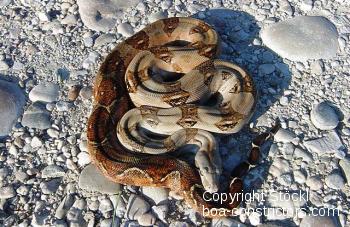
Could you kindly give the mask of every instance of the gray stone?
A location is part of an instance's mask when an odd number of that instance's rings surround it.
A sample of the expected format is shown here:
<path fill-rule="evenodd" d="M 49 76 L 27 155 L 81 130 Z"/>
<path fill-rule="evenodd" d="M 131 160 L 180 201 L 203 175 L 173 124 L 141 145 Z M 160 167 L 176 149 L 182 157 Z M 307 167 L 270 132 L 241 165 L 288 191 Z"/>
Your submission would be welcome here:
<path fill-rule="evenodd" d="M 6 71 L 10 68 L 8 64 L 4 61 L 0 60 L 0 71 Z"/>
<path fill-rule="evenodd" d="M 230 218 L 228 218 L 224 217 L 226 218 L 215 218 L 212 220 L 211 227 L 246 227 L 246 225 L 240 222 Z"/>
<path fill-rule="evenodd" d="M 118 33 L 119 33 L 124 36 L 127 37 L 131 37 L 129 36 L 133 35 L 134 31 L 132 26 L 128 23 L 122 23 L 118 25 L 117 28 Z"/>
<path fill-rule="evenodd" d="M 29 99 L 33 102 L 39 101 L 48 103 L 53 102 L 58 100 L 59 92 L 59 86 L 56 84 L 51 82 L 47 82 L 35 86 L 30 92 L 29 95 Z"/>
<path fill-rule="evenodd" d="M 335 131 L 331 131 L 323 136 L 323 137 L 318 139 L 310 140 L 304 142 L 305 147 L 313 152 L 320 154 L 327 153 L 338 153 L 339 150 L 343 149 L 343 145 L 338 135 Z"/>
<path fill-rule="evenodd" d="M 340 160 L 339 164 L 345 176 L 348 183 L 349 185 L 350 181 L 350 158 L 347 158 Z"/>
<path fill-rule="evenodd" d="M 295 141 L 297 139 L 296 135 L 292 132 L 288 130 L 282 128 L 278 130 L 274 137 L 274 139 L 278 142 L 287 143 Z"/>
<path fill-rule="evenodd" d="M 322 73 L 324 70 L 324 65 L 322 61 L 323 60 L 315 60 L 317 61 L 313 61 L 310 66 L 311 70 L 312 73 L 318 75 L 322 74 Z"/>
<path fill-rule="evenodd" d="M 341 173 L 334 172 L 332 173 L 326 177 L 325 182 L 327 186 L 333 189 L 343 189 L 345 184 L 344 178 L 339 174 Z"/>
<path fill-rule="evenodd" d="M 23 111 L 23 107 L 25 103 L 25 98 L 19 87 L 15 84 L 0 79 L 0 138 L 8 135 L 11 131 L 13 126 Z"/>
<path fill-rule="evenodd" d="M 60 178 L 57 178 L 44 182 L 41 183 L 40 186 L 41 189 L 43 194 L 52 194 L 56 192 L 61 182 L 61 180 Z"/>
<path fill-rule="evenodd" d="M 48 166 L 47 166 L 42 170 L 41 175 L 42 178 L 54 178 L 61 177 L 65 175 L 65 172 L 62 167 L 55 165 L 50 165 Z"/>
<path fill-rule="evenodd" d="M 92 97 L 93 91 L 92 87 L 90 86 L 86 86 L 88 87 L 83 87 L 80 91 L 79 95 L 84 99 L 90 99 Z"/>
<path fill-rule="evenodd" d="M 139 224 L 142 226 L 152 226 L 154 225 L 156 221 L 156 217 L 151 213 L 148 213 L 141 215 L 138 219 Z"/>
<path fill-rule="evenodd" d="M 158 11 L 160 12 L 153 13 L 150 15 L 148 19 L 150 23 L 152 23 L 160 19 L 168 18 L 167 17 L 167 12 L 165 11 Z"/>
<path fill-rule="evenodd" d="M 116 23 L 118 15 L 118 11 L 135 5 L 141 1 L 139 0 L 132 0 L 128 1 L 118 0 L 76 0 L 79 7 L 79 13 L 82 20 L 85 26 L 93 30 L 98 31 L 106 32 L 114 27 Z"/>
<path fill-rule="evenodd" d="M 16 193 L 13 187 L 11 186 L 4 186 L 6 187 L 1 187 L 0 190 L 0 199 L 6 199 L 11 198 L 17 195 L 16 194 Z"/>
<path fill-rule="evenodd" d="M 46 110 L 44 106 L 38 103 L 33 103 L 33 104 L 29 106 L 27 110 L 25 111 L 21 122 L 23 126 L 31 128 L 42 129 L 46 129 L 50 127 L 51 126 L 50 117 L 50 113 Z"/>
<path fill-rule="evenodd" d="M 270 48 L 278 54 L 285 58 L 298 61 L 304 61 L 310 59 L 318 59 L 322 58 L 326 59 L 334 57 L 336 55 L 338 48 L 338 33 L 336 27 L 329 20 L 324 17 L 316 16 L 298 16 L 293 18 L 285 20 L 269 26 L 263 29 L 261 35 L 263 42 Z"/>
<path fill-rule="evenodd" d="M 11 0 L 0 0 L 0 7 L 4 7 L 8 5 L 13 1 Z"/>
<path fill-rule="evenodd" d="M 169 190 L 164 188 L 154 187 L 142 187 L 142 193 L 147 197 L 151 199 L 156 203 L 154 204 L 158 204 L 162 203 L 163 204 L 167 202 L 169 194 Z"/>
<path fill-rule="evenodd" d="M 102 193 L 111 194 L 116 194 L 121 191 L 120 184 L 115 183 L 106 178 L 94 165 L 90 164 L 83 169 L 79 177 L 79 187 L 88 191 L 98 192 Z"/>
<path fill-rule="evenodd" d="M 102 198 L 104 199 L 100 200 L 99 207 L 100 212 L 105 213 L 113 210 L 114 209 L 113 204 L 109 198 Z"/>
<path fill-rule="evenodd" d="M 80 166 L 84 166 L 90 163 L 91 163 L 90 155 L 88 153 L 84 152 L 80 152 L 77 156 L 78 159 L 78 163 Z"/>
<path fill-rule="evenodd" d="M 312 190 L 316 191 L 322 188 L 323 188 L 323 183 L 319 177 L 317 176 L 314 176 L 307 178 L 306 185 Z"/>
<path fill-rule="evenodd" d="M 306 215 L 302 220 L 300 224 L 300 227 L 337 227 L 337 225 L 335 221 L 332 217 L 324 216 Z"/>
<path fill-rule="evenodd" d="M 329 106 L 326 102 L 321 102 L 314 106 L 310 114 L 310 118 L 315 127 L 322 130 L 330 130 L 336 128 L 339 122 L 339 119 L 336 113 L 333 108 Z"/>
<path fill-rule="evenodd" d="M 296 149 L 295 147 L 294 153 L 294 157 L 299 158 L 301 158 L 303 161 L 308 162 L 312 162 L 313 160 L 313 155 L 308 152 L 298 147 Z"/>
<path fill-rule="evenodd" d="M 133 194 L 129 197 L 127 208 L 126 216 L 131 220 L 138 220 L 142 215 L 147 213 L 150 209 L 150 205 L 141 197 L 137 195 Z"/>
<path fill-rule="evenodd" d="M 115 35 L 111 34 L 102 34 L 102 35 L 97 38 L 96 38 L 95 42 L 94 47 L 97 48 L 104 45 L 108 43 L 111 43 L 116 41 L 116 39 Z"/>
<path fill-rule="evenodd" d="M 66 215 L 68 211 L 72 206 L 74 202 L 74 196 L 71 194 L 67 194 L 63 199 L 57 208 L 55 212 L 55 217 L 58 219 L 63 219 Z"/>

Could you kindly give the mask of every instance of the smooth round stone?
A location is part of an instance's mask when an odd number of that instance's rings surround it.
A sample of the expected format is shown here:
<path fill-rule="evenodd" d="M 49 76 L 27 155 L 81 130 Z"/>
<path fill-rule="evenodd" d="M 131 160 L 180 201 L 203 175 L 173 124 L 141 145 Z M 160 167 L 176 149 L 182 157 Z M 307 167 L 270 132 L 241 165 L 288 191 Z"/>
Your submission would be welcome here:
<path fill-rule="evenodd" d="M 118 33 L 119 33 L 124 36 L 127 37 L 131 37 L 129 36 L 133 35 L 134 31 L 132 26 L 128 23 L 122 23 L 118 25 L 117 28 Z"/>
<path fill-rule="evenodd" d="M 118 11 L 138 4 L 141 0 L 131 0 L 127 1 L 121 0 L 76 0 L 79 7 L 79 13 L 82 20 L 85 26 L 93 30 L 105 32 L 111 29 L 115 26 L 118 16 Z"/>
<path fill-rule="evenodd" d="M 65 171 L 62 168 L 62 167 L 55 165 L 51 165 L 47 166 L 42 170 L 41 175 L 42 178 L 54 178 L 61 177 L 65 175 Z"/>
<path fill-rule="evenodd" d="M 0 138 L 8 135 L 11 131 L 13 126 L 23 111 L 23 107 L 25 103 L 25 98 L 21 90 L 16 84 L 1 80 L 0 81 Z"/>
<path fill-rule="evenodd" d="M 263 29 L 261 35 L 262 39 L 266 46 L 270 48 L 284 58 L 297 61 L 305 61 L 311 59 L 318 59 L 322 58 L 326 59 L 334 57 L 336 55 L 338 48 L 338 33 L 336 27 L 327 18 L 319 16 L 298 16 L 293 18 L 273 24 Z"/>
<path fill-rule="evenodd" d="M 160 19 L 168 18 L 167 17 L 167 12 L 165 11 L 158 11 L 160 12 L 152 13 L 149 17 L 149 19 L 148 17 L 150 23 L 152 23 Z"/>
<path fill-rule="evenodd" d="M 301 222 L 300 225 L 300 227 L 337 227 L 337 226 L 333 218 L 332 217 L 324 216 L 317 216 L 311 215 L 309 216 L 305 216 Z"/>
<path fill-rule="evenodd" d="M 345 182 L 344 178 L 338 173 L 332 173 L 326 177 L 325 182 L 327 186 L 333 189 L 340 189 L 344 188 Z"/>
<path fill-rule="evenodd" d="M 45 83 L 43 83 L 36 86 L 30 91 L 29 95 L 29 99 L 33 102 L 39 101 L 48 103 L 53 102 L 58 100 L 59 92 L 59 86 L 56 84 L 49 82 Z"/>
<path fill-rule="evenodd" d="M 31 128 L 41 129 L 45 129 L 50 128 L 51 124 L 50 119 L 50 113 L 46 110 L 44 106 L 43 106 L 38 103 L 33 103 L 33 104 L 29 106 L 27 110 L 24 112 L 23 117 L 21 122 L 23 126 Z"/>
<path fill-rule="evenodd" d="M 79 187 L 88 191 L 104 193 L 109 194 L 116 194 L 121 191 L 120 190 L 120 184 L 115 183 L 106 178 L 100 171 L 99 169 L 92 164 L 90 164 L 83 169 L 79 177 L 79 184 L 78 182 Z"/>
<path fill-rule="evenodd" d="M 131 220 L 137 220 L 143 215 L 147 213 L 150 209 L 151 208 L 148 202 L 147 202 L 141 197 L 137 195 L 133 194 L 129 197 L 127 208 L 126 216 Z"/>
<path fill-rule="evenodd" d="M 169 194 L 169 190 L 165 189 L 166 188 L 152 187 L 142 187 L 142 193 L 147 197 L 151 199 L 156 203 L 154 204 L 166 203 L 166 202 L 168 199 Z"/>
<path fill-rule="evenodd" d="M 17 195 L 16 194 L 16 193 L 13 187 L 11 186 L 7 186 L 5 187 L 1 187 L 0 190 L 0 199 L 6 199 L 11 198 Z"/>
<path fill-rule="evenodd" d="M 308 178 L 307 177 L 306 184 L 309 188 L 310 186 L 310 189 L 316 191 L 322 188 L 323 187 L 323 183 L 319 177 L 317 176 L 313 176 Z"/>
<path fill-rule="evenodd" d="M 310 118 L 315 127 L 322 130 L 330 130 L 336 128 L 339 122 L 339 120 L 338 116 L 333 108 L 329 106 L 326 102 L 321 102 L 314 106 L 310 114 Z"/>

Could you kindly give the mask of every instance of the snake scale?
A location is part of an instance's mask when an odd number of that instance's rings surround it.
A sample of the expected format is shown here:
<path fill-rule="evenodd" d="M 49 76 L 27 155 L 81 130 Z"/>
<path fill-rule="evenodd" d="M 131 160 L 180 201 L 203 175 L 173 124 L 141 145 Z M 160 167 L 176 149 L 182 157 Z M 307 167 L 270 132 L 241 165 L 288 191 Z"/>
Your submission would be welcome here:
<path fill-rule="evenodd" d="M 95 165 L 112 181 L 129 185 L 165 187 L 181 195 L 190 206 L 199 212 L 206 208 L 221 208 L 231 215 L 231 210 L 239 205 L 241 201 L 222 204 L 206 200 L 203 196 L 204 191 L 214 192 L 218 190 L 218 180 L 221 173 L 220 158 L 218 154 L 216 141 L 210 132 L 228 134 L 237 132 L 249 121 L 256 103 L 256 91 L 251 77 L 240 67 L 231 63 L 214 59 L 218 56 L 220 44 L 218 36 L 214 29 L 203 21 L 192 18 L 178 18 L 174 17 L 156 21 L 117 45 L 104 60 L 97 74 L 94 89 L 94 106 L 88 121 L 87 133 L 89 153 Z M 232 177 L 227 193 L 237 193 L 242 191 L 243 185 L 241 178 L 259 159 L 259 145 L 272 134 L 266 133 L 255 139 L 248 159 L 233 170 Z M 171 154 L 186 144 L 195 145 L 198 149 L 196 156 L 196 168 L 187 162 Z M 155 136 L 156 132 L 161 136 Z"/>

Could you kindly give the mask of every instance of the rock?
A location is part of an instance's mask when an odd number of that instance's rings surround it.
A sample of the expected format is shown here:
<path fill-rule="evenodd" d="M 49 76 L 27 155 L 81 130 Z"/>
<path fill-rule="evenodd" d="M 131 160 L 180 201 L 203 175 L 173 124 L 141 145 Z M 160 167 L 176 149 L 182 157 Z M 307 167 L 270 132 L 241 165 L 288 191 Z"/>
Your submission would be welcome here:
<path fill-rule="evenodd" d="M 76 15 L 72 14 L 69 14 L 71 15 L 67 15 L 64 19 L 61 20 L 61 24 L 69 25 L 73 25 L 77 23 L 77 19 Z"/>
<path fill-rule="evenodd" d="M 7 167 L 2 167 L 4 168 L 0 168 L 0 180 L 3 180 L 5 178 L 9 175 L 9 171 Z"/>
<path fill-rule="evenodd" d="M 60 178 L 57 178 L 44 182 L 41 183 L 40 186 L 41 189 L 43 194 L 52 194 L 56 192 L 61 182 L 61 180 Z"/>
<path fill-rule="evenodd" d="M 132 26 L 128 23 L 122 23 L 118 25 L 117 28 L 118 33 L 119 33 L 124 36 L 127 37 L 129 37 L 134 34 L 134 31 Z"/>
<path fill-rule="evenodd" d="M 10 68 L 8 64 L 4 61 L 0 60 L 0 71 L 6 71 Z"/>
<path fill-rule="evenodd" d="M 274 138 L 277 142 L 287 143 L 291 142 L 296 141 L 297 138 L 295 134 L 292 132 L 288 130 L 281 128 L 280 128 L 275 135 Z"/>
<path fill-rule="evenodd" d="M 37 148 L 42 146 L 43 142 L 41 139 L 36 136 L 35 135 L 32 139 L 31 143 L 30 144 L 32 148 Z"/>
<path fill-rule="evenodd" d="M 150 205 L 141 197 L 137 195 L 133 194 L 129 197 L 127 208 L 126 216 L 131 220 L 138 220 L 142 215 L 147 213 L 150 209 Z"/>
<path fill-rule="evenodd" d="M 100 223 L 100 227 L 115 227 L 120 226 L 120 219 L 118 218 L 114 218 L 114 225 L 113 223 L 113 219 L 111 218 L 107 219 L 103 219 Z"/>
<path fill-rule="evenodd" d="M 323 183 L 319 177 L 317 176 L 313 176 L 308 178 L 307 177 L 306 185 L 312 190 L 316 191 L 321 189 L 322 187 L 323 189 Z"/>
<path fill-rule="evenodd" d="M 338 226 L 335 221 L 332 217 L 324 216 L 306 215 L 302 220 L 300 224 L 300 227 L 336 227 Z"/>
<path fill-rule="evenodd" d="M 139 0 L 132 0 L 128 1 L 118 0 L 76 0 L 79 7 L 79 13 L 82 20 L 85 26 L 93 30 L 98 31 L 106 32 L 111 29 L 115 26 L 118 15 L 118 11 L 135 5 L 141 1 Z"/>
<path fill-rule="evenodd" d="M 274 72 L 275 70 L 275 66 L 272 64 L 263 64 L 259 66 L 259 71 L 263 74 L 270 74 Z"/>
<path fill-rule="evenodd" d="M 148 213 L 141 215 L 138 219 L 139 224 L 142 226 L 152 226 L 154 225 L 156 221 L 156 217 L 151 213 Z"/>
<path fill-rule="evenodd" d="M 0 8 L 3 7 L 7 6 L 8 5 L 13 1 L 11 0 L 0 0 Z"/>
<path fill-rule="evenodd" d="M 271 206 L 269 207 L 279 208 L 283 208 L 285 213 L 284 215 L 282 214 L 268 214 L 271 213 L 275 213 L 273 212 L 268 212 L 267 218 L 270 220 L 280 219 L 284 219 L 289 217 L 293 217 L 295 213 L 295 207 L 292 199 L 286 199 L 292 197 L 292 195 L 286 196 L 288 194 L 290 193 L 286 192 L 281 192 L 273 191 L 269 193 L 267 199 L 267 203 Z M 282 195 L 279 193 L 285 194 L 285 196 L 280 196 Z M 273 216 L 269 216 L 269 215 L 273 215 Z M 277 215 L 277 219 L 275 215 Z M 279 216 L 282 215 L 282 217 Z"/>
<path fill-rule="evenodd" d="M 79 177 L 79 184 L 78 182 L 79 187 L 88 191 L 98 192 L 108 194 L 116 194 L 121 191 L 120 186 L 120 184 L 115 183 L 106 178 L 94 165 L 90 164 L 83 169 Z"/>
<path fill-rule="evenodd" d="M 211 227 L 246 227 L 246 225 L 240 222 L 230 218 L 225 217 L 223 218 L 215 218 L 212 220 Z"/>
<path fill-rule="evenodd" d="M 38 103 L 33 103 L 33 104 L 29 106 L 27 110 L 25 111 L 21 122 L 23 126 L 31 128 L 42 129 L 46 129 L 50 127 L 51 126 L 50 117 L 50 113 L 46 110 L 44 106 Z"/>
<path fill-rule="evenodd" d="M 339 164 L 345 176 L 348 183 L 349 185 L 350 183 L 350 158 L 346 158 L 341 160 L 340 159 Z"/>
<path fill-rule="evenodd" d="M 159 206 L 154 206 L 152 207 L 152 211 L 155 213 L 158 218 L 164 222 L 165 222 L 165 219 L 169 209 L 168 206 L 169 205 L 157 205 Z"/>
<path fill-rule="evenodd" d="M 88 153 L 84 152 L 80 152 L 77 156 L 78 160 L 78 164 L 81 166 L 84 166 L 90 163 L 91 162 L 90 155 Z"/>
<path fill-rule="evenodd" d="M 13 187 L 11 186 L 4 186 L 6 187 L 1 187 L 0 190 L 0 199 L 6 199 L 11 198 L 16 196 L 16 193 Z"/>
<path fill-rule="evenodd" d="M 90 99 L 92 97 L 93 91 L 92 87 L 90 86 L 86 86 L 88 87 L 83 87 L 80 91 L 80 96 L 84 99 Z"/>
<path fill-rule="evenodd" d="M 61 133 L 57 130 L 52 128 L 48 128 L 50 129 L 47 129 L 47 133 L 49 137 L 54 138 L 59 138 L 59 133 Z"/>
<path fill-rule="evenodd" d="M 63 219 L 66 215 L 68 211 L 72 206 L 74 202 L 74 196 L 71 194 L 67 194 L 61 202 L 57 208 L 55 212 L 55 217 L 58 219 Z"/>
<path fill-rule="evenodd" d="M 100 47 L 106 44 L 111 43 L 116 41 L 116 39 L 115 35 L 111 34 L 103 34 L 101 35 L 97 38 L 96 38 L 94 46 L 96 48 Z"/>
<path fill-rule="evenodd" d="M 78 85 L 74 85 L 76 86 L 73 86 L 69 89 L 68 94 L 68 100 L 71 101 L 75 101 L 79 95 L 79 94 L 81 87 Z"/>
<path fill-rule="evenodd" d="M 301 158 L 303 161 L 308 162 L 312 162 L 313 160 L 312 154 L 311 154 L 308 152 L 298 147 L 296 147 L 293 154 L 295 158 Z"/>
<path fill-rule="evenodd" d="M 47 82 L 35 86 L 30 92 L 29 95 L 29 99 L 33 102 L 39 101 L 47 103 L 54 102 L 58 100 L 59 92 L 59 87 L 58 85 L 51 82 Z"/>
<path fill-rule="evenodd" d="M 105 213 L 113 210 L 114 208 L 113 209 L 113 204 L 109 198 L 105 198 L 101 200 L 100 199 L 99 208 L 99 209 L 101 213 Z"/>
<path fill-rule="evenodd" d="M 335 131 L 331 131 L 323 136 L 323 137 L 318 139 L 310 140 L 304 142 L 305 147 L 313 152 L 320 154 L 327 153 L 336 153 L 340 151 L 343 147 L 343 145 L 338 135 Z"/>
<path fill-rule="evenodd" d="M 302 171 L 298 170 L 296 171 L 294 171 L 294 178 L 296 182 L 300 184 L 304 184 L 306 180 L 306 176 L 305 175 Z"/>
<path fill-rule="evenodd" d="M 16 84 L 12 83 L 2 80 L 0 80 L 0 134 L 0 138 L 7 135 L 11 132 L 12 128 L 23 111 L 23 107 L 25 103 L 25 98 L 21 90 Z"/>
<path fill-rule="evenodd" d="M 151 199 L 156 203 L 154 204 L 163 204 L 167 202 L 169 194 L 169 190 L 164 188 L 156 187 L 142 187 L 142 193 L 147 197 Z"/>
<path fill-rule="evenodd" d="M 345 184 L 344 178 L 338 172 L 334 172 L 332 173 L 326 177 L 325 182 L 327 186 L 333 189 L 343 189 Z"/>
<path fill-rule="evenodd" d="M 51 165 L 47 166 L 42 170 L 41 175 L 42 178 L 54 178 L 61 177 L 65 175 L 65 171 L 62 168 L 62 167 L 55 165 Z"/>
<path fill-rule="evenodd" d="M 336 27 L 329 20 L 324 17 L 316 16 L 299 16 L 273 24 L 263 29 L 261 35 L 262 39 L 266 46 L 270 48 L 284 58 L 297 61 L 305 61 L 309 59 L 318 59 L 322 58 L 326 59 L 334 57 L 336 55 L 338 48 L 338 33 Z"/>
<path fill-rule="evenodd" d="M 311 70 L 312 73 L 318 75 L 322 74 L 322 73 L 324 70 L 324 65 L 322 61 L 323 60 L 315 60 L 317 61 L 313 61 L 310 66 Z"/>
<path fill-rule="evenodd" d="M 165 11 L 158 11 L 160 12 L 153 13 L 150 15 L 148 19 L 150 23 L 152 23 L 160 19 L 168 18 L 167 17 L 167 12 Z"/>
<path fill-rule="evenodd" d="M 256 226 L 260 224 L 261 224 L 261 217 L 262 215 L 257 212 L 251 212 L 248 218 L 249 218 L 249 221 L 251 225 Z"/>
<path fill-rule="evenodd" d="M 339 119 L 336 113 L 333 108 L 329 106 L 326 102 L 321 102 L 314 106 L 310 114 L 310 118 L 315 127 L 322 130 L 330 130 L 336 128 L 339 122 Z"/>

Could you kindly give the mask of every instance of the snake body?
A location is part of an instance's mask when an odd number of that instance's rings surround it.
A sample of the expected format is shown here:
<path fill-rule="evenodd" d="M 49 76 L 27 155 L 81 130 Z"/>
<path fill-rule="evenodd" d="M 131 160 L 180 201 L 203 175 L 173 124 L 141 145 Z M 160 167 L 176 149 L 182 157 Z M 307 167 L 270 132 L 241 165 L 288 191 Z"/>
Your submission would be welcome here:
<path fill-rule="evenodd" d="M 252 78 L 240 67 L 231 63 L 215 59 L 219 51 L 219 41 L 217 33 L 205 22 L 192 18 L 167 18 L 154 22 L 116 46 L 106 58 L 98 71 L 94 87 L 94 106 L 87 126 L 88 149 L 93 161 L 103 174 L 113 181 L 130 185 L 165 187 L 182 195 L 186 202 L 197 211 L 201 211 L 205 208 L 222 208 L 229 214 L 241 201 L 221 204 L 206 200 L 203 196 L 205 190 L 216 191 L 220 167 L 215 168 L 215 163 L 219 163 L 215 139 L 208 131 L 225 134 L 238 132 L 251 117 L 256 103 L 256 93 Z M 205 186 L 200 172 L 190 164 L 169 154 L 187 143 L 198 145 L 200 160 L 208 160 L 216 173 L 210 173 Z M 266 134 L 256 140 L 247 161 L 235 168 L 232 174 L 233 178 L 230 183 L 227 193 L 236 193 L 241 192 L 243 185 L 241 178 L 251 166 L 257 162 L 259 154 L 258 145 L 269 136 Z M 183 73 L 182 77 L 166 81 L 162 76 L 162 72 Z M 160 133 L 161 137 L 154 137 L 150 131 Z M 208 159 L 201 159 L 202 155 Z"/>

